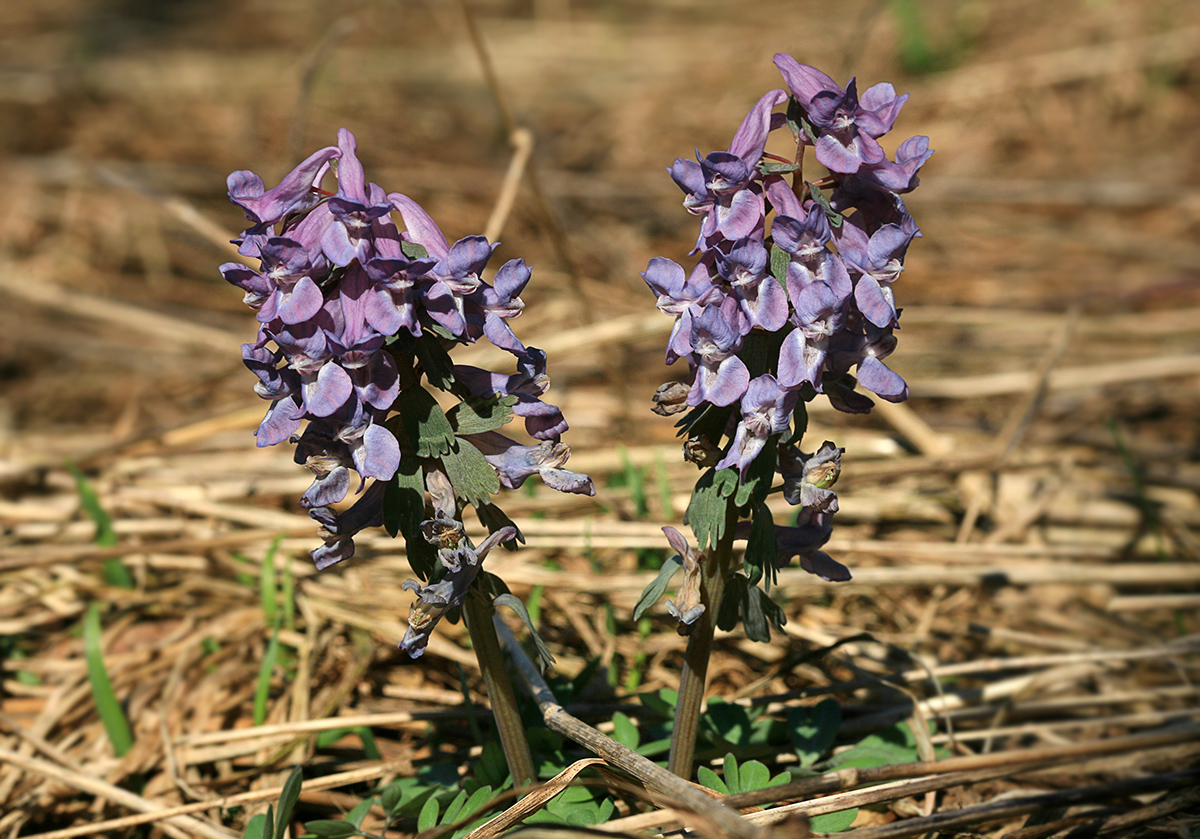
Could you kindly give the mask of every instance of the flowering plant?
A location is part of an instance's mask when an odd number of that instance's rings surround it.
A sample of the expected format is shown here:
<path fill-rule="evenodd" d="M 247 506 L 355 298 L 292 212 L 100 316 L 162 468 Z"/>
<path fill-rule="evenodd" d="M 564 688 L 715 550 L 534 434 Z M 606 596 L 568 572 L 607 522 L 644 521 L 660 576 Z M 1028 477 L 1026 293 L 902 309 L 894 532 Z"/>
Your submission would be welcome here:
<path fill-rule="evenodd" d="M 311 553 L 319 571 L 354 556 L 356 533 L 379 524 L 405 539 L 410 565 L 425 584 L 411 579 L 403 587 L 416 593 L 402 647 L 414 659 L 424 652 L 439 618 L 462 607 L 478 650 L 496 645 L 490 616 L 493 603 L 509 604 L 529 623 L 525 610 L 498 578 L 482 570 L 483 559 L 498 543 L 513 548 L 524 537 L 492 499 L 501 487 L 517 488 L 533 474 L 558 491 L 594 494 L 590 478 L 563 468 L 570 450 L 560 439 L 568 426 L 560 410 L 540 399 L 549 386 L 545 352 L 521 344 L 507 323 L 524 309 L 520 294 L 532 274 L 522 259 L 509 260 L 486 282 L 482 276 L 496 246 L 477 234 L 451 244 L 430 216 L 411 198 L 367 182 L 352 133 L 341 128 L 337 144 L 315 152 L 270 190 L 252 171 L 235 171 L 227 180 L 229 198 L 244 210 L 251 225 L 236 241 L 240 254 L 261 263 L 257 270 L 236 261 L 220 266 L 225 279 L 242 289 L 260 324 L 256 340 L 242 347 L 244 363 L 259 378 L 255 392 L 272 403 L 255 434 L 259 446 L 295 442 L 295 459 L 315 475 L 299 502 L 318 523 L 323 544 Z M 514 355 L 516 372 L 500 373 L 453 363 L 448 351 L 483 338 Z M 462 512 L 472 506 L 490 535 L 475 547 L 465 533 Z M 516 415 L 536 444 L 525 445 L 497 431 Z M 357 473 L 359 498 L 347 509 L 336 510 L 353 485 Z M 498 661 L 482 660 L 486 678 L 497 678 Z M 445 411 L 431 389 L 458 401 Z M 336 176 L 336 192 L 320 187 L 329 174 Z M 519 784 L 532 778 L 514 769 Z M 391 214 L 398 213 L 405 229 L 399 230 Z M 503 703 L 488 684 L 494 706 Z"/>
<path fill-rule="evenodd" d="M 849 580 L 849 570 L 819 549 L 828 540 L 839 503 L 831 487 L 838 477 L 842 449 L 827 441 L 810 455 L 799 448 L 807 425 L 805 405 L 823 393 L 838 410 L 865 414 L 874 404 L 857 386 L 893 403 L 907 399 L 907 385 L 883 360 L 893 352 L 900 313 L 892 293 L 909 245 L 920 234 L 901 196 L 918 186 L 917 172 L 932 153 L 923 135 L 903 141 L 890 161 L 877 139 L 890 131 L 906 99 L 885 82 L 858 93 L 854 78 L 843 89 L 827 75 L 780 52 L 774 60 L 788 88 L 769 91 L 750 109 L 727 150 L 675 161 L 669 172 L 685 194 L 684 207 L 702 221 L 692 254 L 699 257 L 690 271 L 663 256 L 652 259 L 642 277 L 658 297 L 658 308 L 676 319 L 665 351 L 668 365 L 686 358 L 690 381 L 666 383 L 655 394 L 657 414 L 687 413 L 678 424 L 686 458 L 706 470 L 695 487 L 686 516 L 700 547 L 697 552 L 675 528 L 663 528 L 676 554 L 643 595 L 634 616 L 639 616 L 664 593 L 672 575 L 682 568 L 685 581 L 668 609 L 689 637 L 671 754 L 671 770 L 690 776 L 695 728 L 714 627 L 731 630 L 740 620 L 751 639 L 769 640 L 771 626 L 782 627 L 784 613 L 768 594 L 777 569 L 797 555 L 804 570 L 828 580 Z M 778 471 L 786 501 L 800 508 L 794 526 L 776 525 L 765 501 Z M 796 149 L 791 159 L 765 153 L 770 133 L 788 127 Z M 805 152 L 811 147 L 826 175 L 805 180 Z M 733 562 L 732 543 L 747 541 L 740 571 Z"/>

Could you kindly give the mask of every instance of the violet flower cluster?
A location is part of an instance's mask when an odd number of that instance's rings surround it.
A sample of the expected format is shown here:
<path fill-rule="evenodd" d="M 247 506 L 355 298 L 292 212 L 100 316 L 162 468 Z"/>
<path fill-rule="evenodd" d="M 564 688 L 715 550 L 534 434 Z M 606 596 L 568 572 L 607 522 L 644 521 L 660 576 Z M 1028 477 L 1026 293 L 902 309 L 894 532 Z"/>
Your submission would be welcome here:
<path fill-rule="evenodd" d="M 798 554 L 804 568 L 827 579 L 849 579 L 846 569 L 815 549 L 828 538 L 829 519 L 838 507 L 828 476 L 836 476 L 840 450 L 827 442 L 813 455 L 803 455 L 796 445 L 804 422 L 793 422 L 798 406 L 823 392 L 839 411 L 867 413 L 874 403 L 855 389 L 857 384 L 884 400 L 898 402 L 907 398 L 907 384 L 883 362 L 895 349 L 899 313 L 893 291 L 911 241 L 920 234 L 901 196 L 918 186 L 918 170 L 932 153 L 923 135 L 902 142 L 890 160 L 877 140 L 891 130 L 907 97 L 885 82 L 859 93 L 854 78 L 843 88 L 822 72 L 781 53 L 773 58 L 788 88 L 769 91 L 750 109 L 727 150 L 675 161 L 669 174 L 685 193 L 684 207 L 702 222 L 692 254 L 699 256 L 690 271 L 666 257 L 653 258 L 642 277 L 658 297 L 658 308 L 676 319 L 665 353 L 668 365 L 685 358 L 689 368 L 689 380 L 660 387 L 655 411 L 665 415 L 692 409 L 685 422 L 685 456 L 703 466 L 736 469 L 741 483 L 766 449 L 777 455 L 788 501 L 803 508 L 796 528 L 776 528 L 781 561 Z M 764 154 L 770 134 L 787 126 L 796 142 L 794 160 Z M 804 155 L 810 147 L 827 174 L 819 179 L 804 180 Z M 716 425 L 701 419 L 705 412 L 722 418 Z"/>
<path fill-rule="evenodd" d="M 242 346 L 244 364 L 259 378 L 254 390 L 271 404 L 255 434 L 259 446 L 295 442 L 295 459 L 315 475 L 300 501 L 319 526 L 324 545 L 312 552 L 318 570 L 354 556 L 354 534 L 390 519 L 408 540 L 410 559 L 426 543 L 424 523 L 439 520 L 459 521 L 465 503 L 477 507 L 493 534 L 472 556 L 478 561 L 496 541 L 509 542 L 520 535 L 490 503 L 490 495 L 502 486 L 515 487 L 535 473 L 557 490 L 592 494 L 590 479 L 562 468 L 570 450 L 558 439 L 568 428 L 560 410 L 540 399 L 548 387 L 545 353 L 521 343 L 507 323 L 524 308 L 520 295 L 532 273 L 522 259 L 509 260 L 487 282 L 482 277 L 496 245 L 475 234 L 451 244 L 431 217 L 411 198 L 367 182 L 352 133 L 341 128 L 337 144 L 315 152 L 269 190 L 252 171 L 236 171 L 227 179 L 228 195 L 252 223 L 235 242 L 241 255 L 260 261 L 257 271 L 237 262 L 220 266 L 225 279 L 241 288 L 260 325 L 255 341 Z M 421 576 L 437 576 L 437 594 L 416 584 L 425 628 L 436 622 L 427 604 L 457 607 L 478 571 L 478 562 L 447 563 L 440 548 L 438 567 L 415 567 Z M 451 363 L 447 349 L 484 338 L 515 356 L 515 373 L 499 373 Z M 538 444 L 524 445 L 495 431 L 515 414 Z M 443 412 L 421 379 L 463 400 L 453 411 Z M 433 519 L 425 518 L 426 493 L 436 487 L 441 499 Z M 355 484 L 360 497 L 346 510 L 335 509 Z M 396 489 L 393 510 L 385 504 L 389 483 Z M 330 175 L 337 181 L 334 192 L 321 187 Z M 414 641 L 407 649 L 416 657 L 425 646 Z"/>

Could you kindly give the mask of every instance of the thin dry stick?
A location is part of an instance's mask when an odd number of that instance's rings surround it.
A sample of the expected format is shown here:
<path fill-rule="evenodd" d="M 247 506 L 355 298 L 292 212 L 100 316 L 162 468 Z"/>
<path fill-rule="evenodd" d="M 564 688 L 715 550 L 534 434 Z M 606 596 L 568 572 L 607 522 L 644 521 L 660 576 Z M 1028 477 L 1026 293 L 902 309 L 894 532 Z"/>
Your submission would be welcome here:
<path fill-rule="evenodd" d="M 553 778 L 531 791 L 520 801 L 500 814 L 466 835 L 463 839 L 491 839 L 540 809 L 551 799 L 564 790 L 584 769 L 598 765 L 604 765 L 605 761 L 599 758 L 591 758 L 577 761 L 564 769 Z"/>
<path fill-rule="evenodd" d="M 550 729 L 566 736 L 644 783 L 652 790 L 668 797 L 726 835 L 738 839 L 763 839 L 764 834 L 761 829 L 749 823 L 732 810 L 716 801 L 688 782 L 601 733 L 567 712 L 560 705 L 534 665 L 507 626 L 501 620 L 496 620 L 497 631 L 513 659 L 519 675 L 531 696 L 537 701 L 545 722 Z"/>
<path fill-rule="evenodd" d="M 580 312 L 586 324 L 592 321 L 592 307 L 588 305 L 583 291 L 580 277 L 571 257 L 568 240 L 543 191 L 535 166 L 526 166 L 525 170 L 533 197 L 551 235 L 551 243 L 568 276 L 570 288 L 580 304 Z M 486 83 L 493 96 L 510 142 L 517 146 L 519 127 L 504 95 L 489 54 L 467 1 L 459 0 L 473 48 L 480 62 Z"/>
<path fill-rule="evenodd" d="M 492 243 L 498 239 L 510 214 L 518 193 L 522 177 L 526 170 L 534 147 L 534 138 L 532 132 L 524 128 L 518 128 L 512 134 L 510 139 L 514 147 L 514 153 L 491 215 L 485 227 L 484 237 Z"/>
<path fill-rule="evenodd" d="M 854 832 L 856 839 L 894 839 L 926 833 L 941 832 L 969 825 L 1010 818 L 1048 808 L 1065 807 L 1089 802 L 1164 790 L 1193 788 L 1200 780 L 1200 770 L 1188 770 L 1169 774 L 1093 786 L 1022 798 L 1004 800 L 892 823 L 887 825 L 860 828 Z"/>
<path fill-rule="evenodd" d="M 23 839 L 72 839 L 79 836 L 92 836 L 171 818 L 214 809 L 277 799 L 282 795 L 282 786 L 237 794 L 207 801 L 177 806 L 120 818 L 29 836 Z M 327 776 L 305 783 L 301 794 L 364 782 L 387 776 L 410 763 L 406 759 L 368 768 L 348 771 Z"/>
<path fill-rule="evenodd" d="M 1155 749 L 1174 748 L 1183 740 L 1200 740 L 1200 726 L 1193 726 L 1181 735 L 1179 730 L 1081 744 L 1077 746 L 1041 748 L 863 769 L 841 770 L 779 786 L 721 798 L 724 804 L 739 809 L 791 798 L 806 798 L 823 793 L 835 793 L 813 801 L 776 808 L 749 817 L 757 819 L 778 819 L 790 814 L 817 815 L 980 781 L 1089 760 L 1101 755 L 1150 751 Z M 679 819 L 672 810 L 637 815 L 610 821 L 601 830 L 637 830 L 660 827 Z M 882 784 L 865 790 L 839 792 L 868 784 Z"/>
<path fill-rule="evenodd" d="M 25 756 L 0 746 L 0 762 L 7 762 L 24 770 L 62 783 L 74 788 L 129 808 L 153 815 L 154 820 L 161 818 L 167 822 L 161 826 L 163 830 L 178 839 L 191 839 L 194 835 L 206 839 L 236 839 L 236 834 L 225 829 L 216 827 L 185 815 L 164 816 L 165 808 L 149 800 L 103 781 L 38 758 Z M 86 833 L 92 835 L 96 833 L 96 825 L 88 825 Z"/>
<path fill-rule="evenodd" d="M 725 802 L 730 806 L 739 808 L 759 805 L 786 798 L 802 798 L 822 793 L 841 791 L 866 784 L 920 777 L 926 775 L 1004 767 L 1012 771 L 1081 760 L 1100 756 L 1168 747 L 1200 740 L 1200 725 L 1192 723 L 1162 731 L 1070 745 L 1027 749 L 1011 752 L 950 758 L 940 761 L 912 763 L 863 769 L 845 769 L 771 788 L 732 796 Z"/>

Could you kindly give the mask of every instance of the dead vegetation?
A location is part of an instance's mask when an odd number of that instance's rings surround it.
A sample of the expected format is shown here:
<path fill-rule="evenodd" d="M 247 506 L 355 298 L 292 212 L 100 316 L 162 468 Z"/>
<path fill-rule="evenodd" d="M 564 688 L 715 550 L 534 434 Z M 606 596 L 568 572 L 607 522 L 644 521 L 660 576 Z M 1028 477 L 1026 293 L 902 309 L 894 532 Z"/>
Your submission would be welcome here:
<path fill-rule="evenodd" d="M 147 823 L 169 836 L 231 836 L 276 797 L 289 765 L 305 764 L 304 817 L 335 817 L 375 787 L 437 758 L 470 764 L 471 737 L 446 738 L 444 719 L 460 728 L 486 700 L 462 626 L 442 625 L 419 663 L 400 656 L 409 571 L 400 546 L 382 534 L 364 539 L 350 567 L 316 576 L 307 557 L 315 530 L 296 502 L 308 482 L 286 449 L 255 451 L 250 433 L 262 413 L 236 350 L 252 333 L 251 317 L 215 271 L 241 218 L 223 199 L 224 174 L 245 167 L 276 177 L 344 124 L 354 130 L 375 180 L 418 198 L 458 236 L 484 229 L 505 186 L 513 127 L 529 128 L 537 188 L 525 177 L 504 220 L 502 257 L 523 255 L 535 268 L 517 333 L 551 354 L 552 396 L 571 422 L 572 466 L 597 478 L 596 499 L 519 492 L 505 505 L 529 539 L 526 549 L 487 562 L 521 597 L 542 586 L 541 626 L 565 676 L 598 660 L 601 674 L 566 709 L 600 727 L 631 691 L 673 686 L 683 643 L 663 621 L 642 639 L 628 616 L 651 572 L 638 557 L 664 546 L 660 525 L 679 522 L 696 472 L 680 460 L 669 422 L 649 415 L 649 394 L 677 371 L 661 365 L 668 320 L 656 313 L 638 274 L 652 255 L 684 256 L 695 232 L 662 168 L 677 156 L 724 146 L 747 105 L 776 81 L 769 54 L 784 49 L 840 78 L 889 79 L 912 96 L 896 134 L 930 134 L 936 153 L 909 205 L 924 231 L 897 291 L 905 310 L 895 362 L 914 398 L 861 419 L 815 409 L 806 440 L 846 446 L 833 553 L 855 573 L 852 583 L 824 584 L 794 568 L 780 575 L 789 615 L 786 635 L 766 645 L 722 635 L 709 693 L 777 711 L 832 695 L 843 704 L 843 735 L 903 719 L 937 724 L 921 755 L 944 760 L 827 780 L 748 818 L 765 822 L 859 806 L 858 839 L 969 832 L 1020 839 L 1060 836 L 1195 836 L 1198 827 L 1200 607 L 1200 386 L 1200 10 L 1185 0 L 1045 3 L 941 0 L 920 6 L 941 70 L 905 73 L 897 4 L 764 2 L 733 19 L 728 4 L 471 3 L 510 116 L 498 110 L 456 5 L 414 1 L 335 7 L 247 2 L 169 6 L 65 2 L 5 5 L 0 144 L 8 200 L 0 213 L 0 654 L 0 831 L 9 836 L 95 835 Z M 278 634 L 291 659 L 273 673 L 264 725 L 252 726 L 257 677 L 272 634 L 259 595 L 260 564 L 277 536 L 279 573 L 294 580 L 294 615 Z M 90 603 L 102 603 L 104 664 L 133 726 L 134 748 L 117 759 L 95 709 L 79 630 Z M 643 790 L 608 828 L 630 832 L 685 823 L 725 834 Z M 82 468 L 114 522 L 116 545 L 100 546 L 65 460 Z M 368 761 L 354 736 L 318 750 L 317 732 L 361 726 L 372 729 L 382 759 Z M 103 561 L 119 557 L 134 575 L 132 590 L 106 584 Z"/>

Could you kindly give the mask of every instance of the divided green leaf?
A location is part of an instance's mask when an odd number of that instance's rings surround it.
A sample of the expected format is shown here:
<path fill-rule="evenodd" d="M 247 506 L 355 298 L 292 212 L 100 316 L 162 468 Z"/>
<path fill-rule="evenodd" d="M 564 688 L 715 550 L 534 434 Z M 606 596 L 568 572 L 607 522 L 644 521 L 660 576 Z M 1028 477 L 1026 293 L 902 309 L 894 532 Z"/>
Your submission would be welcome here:
<path fill-rule="evenodd" d="M 513 415 L 512 409 L 519 399 L 516 395 L 497 395 L 483 399 L 476 397 L 462 401 L 447 412 L 446 416 L 457 434 L 476 434 L 496 430 L 510 421 Z"/>
<path fill-rule="evenodd" d="M 400 392 L 393 407 L 398 413 L 387 421 L 386 426 L 397 436 L 403 453 L 411 453 L 421 457 L 440 457 L 450 452 L 455 446 L 454 430 L 446 416 L 432 395 L 421 386 L 411 386 Z"/>
<path fill-rule="evenodd" d="M 499 492 L 500 486 L 499 477 L 496 471 L 487 461 L 482 453 L 472 445 L 465 441 L 458 441 L 451 450 L 442 456 L 442 463 L 456 493 L 468 503 L 478 508 L 489 504 L 492 495 Z"/>

